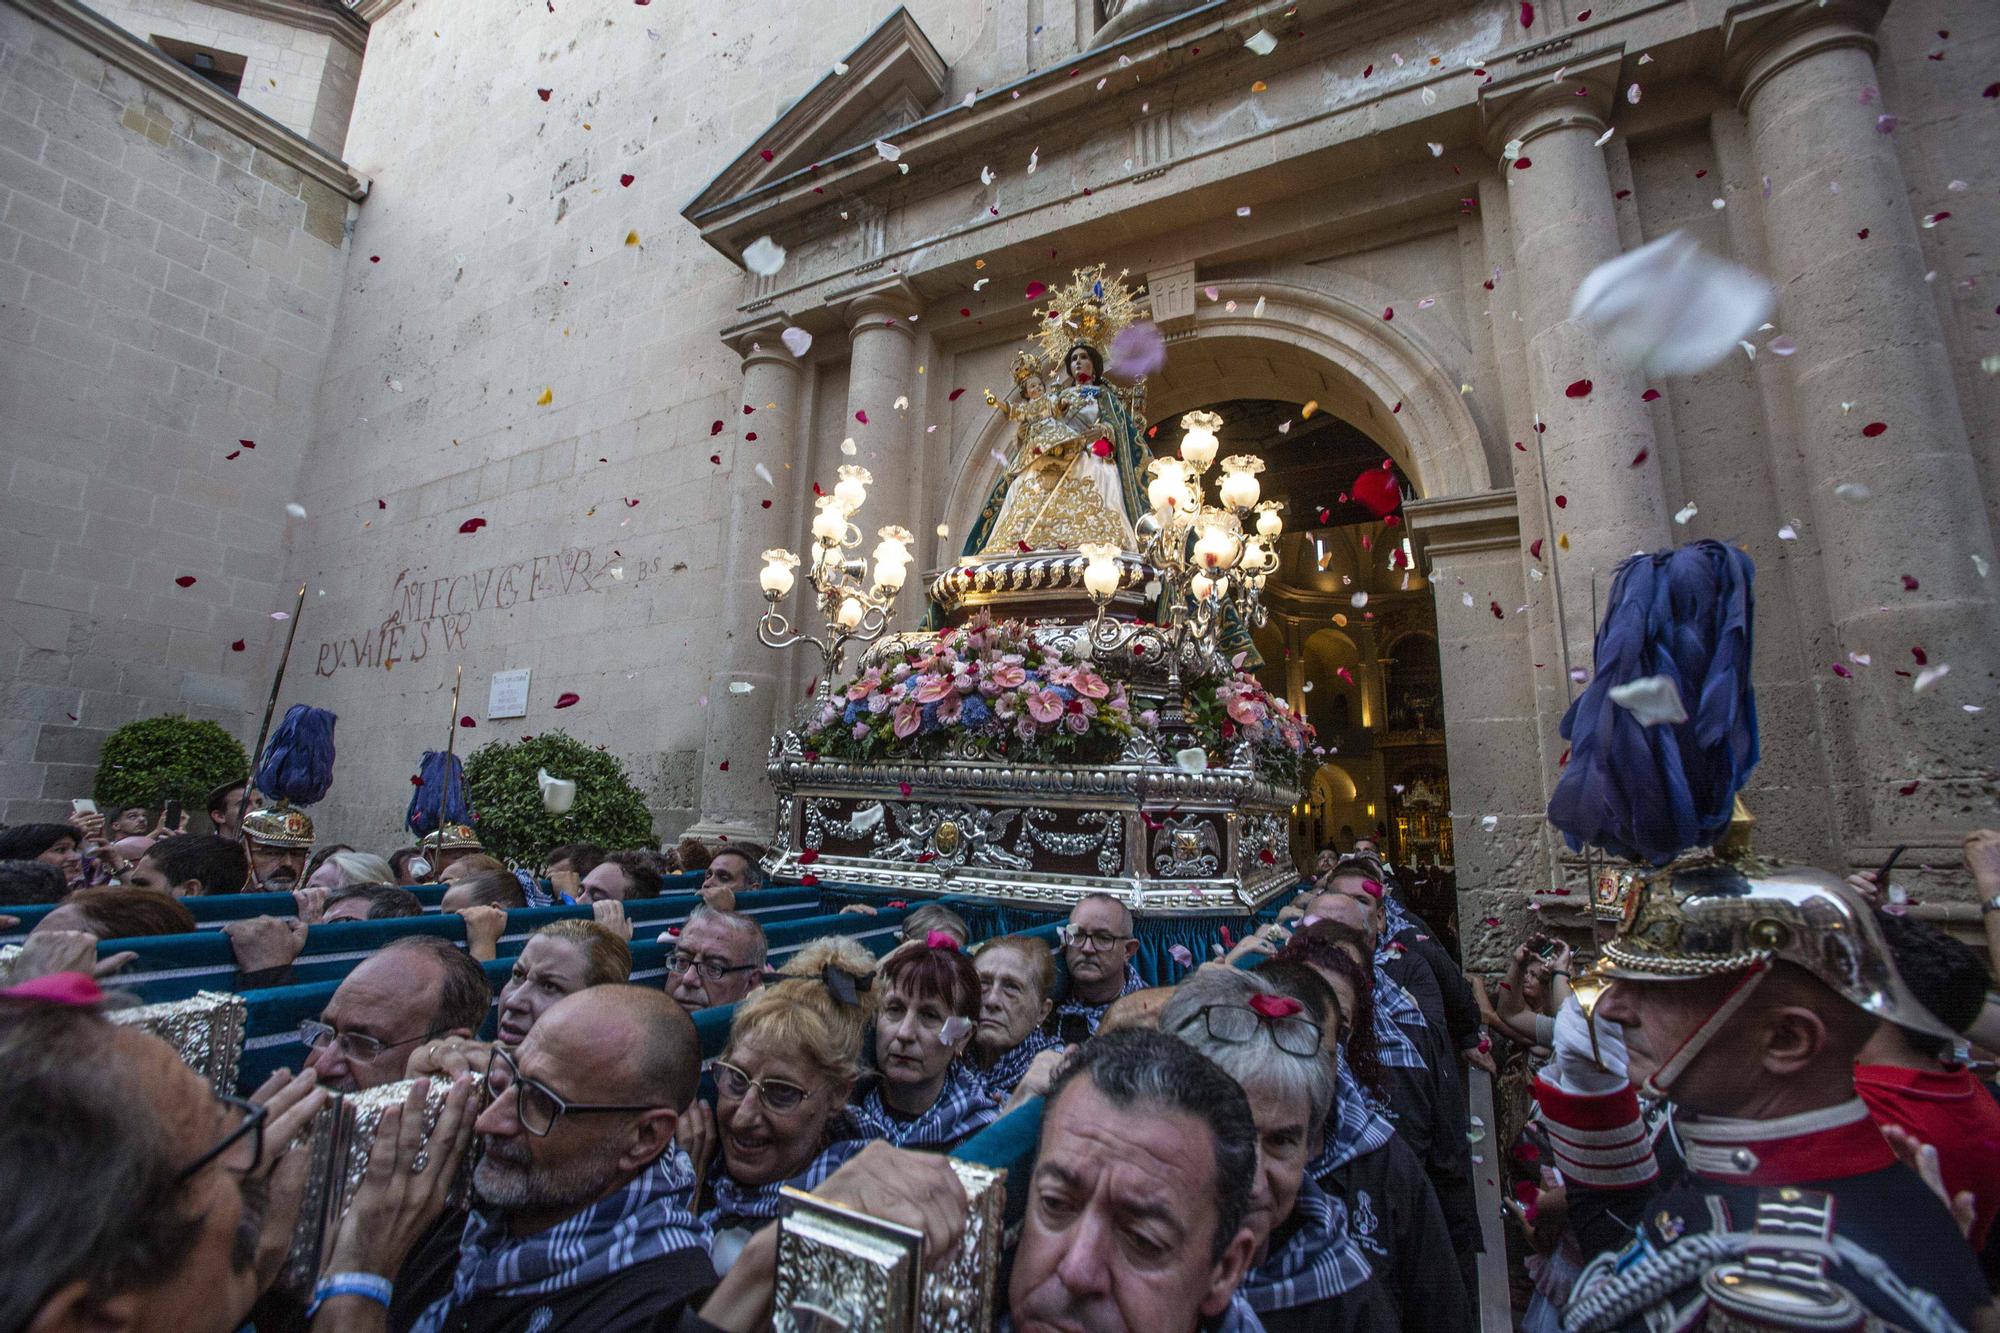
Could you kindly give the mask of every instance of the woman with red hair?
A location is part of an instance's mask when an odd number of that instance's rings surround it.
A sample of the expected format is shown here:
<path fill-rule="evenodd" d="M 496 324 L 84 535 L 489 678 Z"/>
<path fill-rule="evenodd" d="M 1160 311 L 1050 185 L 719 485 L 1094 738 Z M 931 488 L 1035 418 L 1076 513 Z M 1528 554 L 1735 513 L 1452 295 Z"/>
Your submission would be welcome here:
<path fill-rule="evenodd" d="M 852 1108 L 865 1137 L 885 1139 L 899 1148 L 948 1151 L 998 1117 L 999 1109 L 985 1082 L 965 1059 L 979 1016 L 981 989 L 977 971 L 951 935 L 933 931 L 922 944 L 903 945 L 883 961 L 875 982 L 881 993 L 875 1025 L 876 1081 Z"/>

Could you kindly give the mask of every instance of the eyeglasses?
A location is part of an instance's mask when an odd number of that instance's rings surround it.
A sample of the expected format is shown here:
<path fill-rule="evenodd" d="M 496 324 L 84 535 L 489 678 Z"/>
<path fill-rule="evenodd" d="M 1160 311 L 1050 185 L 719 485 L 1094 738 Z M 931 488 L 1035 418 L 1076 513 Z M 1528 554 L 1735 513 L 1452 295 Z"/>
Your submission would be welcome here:
<path fill-rule="evenodd" d="M 1099 952 L 1107 951 L 1130 936 L 1104 931 L 1080 931 L 1072 929 L 1067 932 L 1067 941 L 1082 950 Z"/>
<path fill-rule="evenodd" d="M 366 1034 L 340 1031 L 318 1020 L 306 1020 L 299 1023 L 298 1034 L 300 1040 L 312 1050 L 318 1052 L 337 1042 L 344 1059 L 361 1063 L 371 1062 L 385 1050 L 426 1040 L 439 1034 L 444 1030 L 435 1030 L 402 1041 L 387 1043 Z"/>
<path fill-rule="evenodd" d="M 742 1069 L 718 1059 L 711 1062 L 719 1092 L 732 1100 L 743 1100 L 753 1088 L 767 1110 L 782 1114 L 796 1109 L 812 1094 L 811 1090 L 784 1080 L 753 1079 Z"/>
<path fill-rule="evenodd" d="M 524 1130 L 536 1137 L 547 1137 L 558 1119 L 565 1115 L 600 1113 L 636 1113 L 665 1108 L 663 1104 L 594 1104 L 570 1102 L 541 1082 L 521 1075 L 515 1059 L 496 1046 L 488 1074 L 488 1087 L 496 1104 L 511 1088 L 517 1093 L 516 1113 Z"/>
<path fill-rule="evenodd" d="M 212 1162 L 227 1157 L 225 1168 L 245 1176 L 255 1170 L 263 1155 L 263 1131 L 268 1109 L 231 1095 L 217 1094 L 217 1100 L 228 1108 L 241 1111 L 244 1118 L 211 1147 L 182 1169 L 176 1177 L 176 1184 L 185 1184 Z M 247 1154 L 242 1148 L 246 1143 L 248 1147 Z"/>
<path fill-rule="evenodd" d="M 718 981 L 729 975 L 740 972 L 755 970 L 759 964 L 733 965 L 714 959 L 677 951 L 667 958 L 667 968 L 670 975 L 679 975 L 690 969 L 696 970 L 701 977 L 708 981 Z"/>
<path fill-rule="evenodd" d="M 1267 1017 L 1246 1006 L 1228 1005 L 1210 1005 L 1199 1010 L 1182 1028 L 1198 1019 L 1204 1022 L 1208 1036 L 1214 1040 L 1231 1044 L 1239 1044 L 1253 1040 L 1260 1025 L 1268 1027 L 1278 1048 L 1285 1053 L 1302 1057 L 1318 1056 L 1322 1051 L 1323 1031 L 1321 1024 L 1301 1016 Z"/>

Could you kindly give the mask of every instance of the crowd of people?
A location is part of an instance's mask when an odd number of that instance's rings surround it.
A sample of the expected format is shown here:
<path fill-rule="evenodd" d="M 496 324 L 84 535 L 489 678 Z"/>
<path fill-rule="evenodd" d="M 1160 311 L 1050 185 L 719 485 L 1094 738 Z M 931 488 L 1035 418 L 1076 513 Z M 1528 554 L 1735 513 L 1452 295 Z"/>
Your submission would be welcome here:
<path fill-rule="evenodd" d="M 777 951 L 737 898 L 765 887 L 757 849 L 553 847 L 532 872 L 508 868 L 456 828 L 392 855 L 273 842 L 245 812 L 240 785 L 210 801 L 214 833 L 189 833 L 141 810 L 0 831 L 0 907 L 54 904 L 23 941 L 0 995 L 0 1179 L 8 1198 L 0 1330 L 746 1330 L 770 1325 L 787 1186 L 914 1228 L 934 1265 L 952 1254 L 965 1226 L 965 1192 L 946 1155 L 1025 1141 L 1009 1179 L 1001 1303 L 1019 1330 L 1471 1330 L 1479 1321 L 1485 1236 L 1473 1172 L 1488 1153 L 1504 1161 L 1524 1329 L 1682 1328 L 1705 1312 L 1729 1326 L 1948 1329 L 1998 1325 L 1989 1240 L 2000 1205 L 2000 1105 L 1965 1034 L 1985 1035 L 1990 960 L 1910 912 L 1892 885 L 1856 881 L 1703 895 L 1664 877 L 1635 890 L 1625 934 L 1589 977 L 1553 932 L 1525 939 L 1502 977 L 1469 977 L 1399 892 L 1395 871 L 1368 841 L 1324 855 L 1297 892 L 1207 960 L 1172 944 L 1141 973 L 1142 925 L 1115 895 L 1082 896 L 1056 936 L 976 933 L 945 903 L 904 912 L 885 955 L 838 931 Z M 126 953 L 100 957 L 99 942 L 195 931 L 189 898 L 287 889 L 297 910 L 227 924 L 242 989 L 284 984 L 315 927 L 450 912 L 464 919 L 464 939 L 397 934 L 355 962 L 300 1033 L 308 1057 L 241 1097 L 209 1087 L 160 1039 L 107 1020 Z M 281 1281 L 307 1182 L 301 1132 L 331 1097 L 413 1081 L 381 1120 L 365 1176 L 306 1290 Z M 629 905 L 698 868 L 700 900 L 671 935 L 664 982 L 635 985 Z M 591 908 L 533 931 L 496 989 L 488 981 L 511 912 L 558 902 Z M 2000 908 L 2000 833 L 1968 839 L 1967 862 L 1991 908 Z M 727 1038 L 706 1061 L 692 1015 L 728 1006 Z M 1497 1074 L 1499 1126 L 1471 1115 L 1473 1081 Z M 412 888 L 445 885 L 433 909 Z"/>

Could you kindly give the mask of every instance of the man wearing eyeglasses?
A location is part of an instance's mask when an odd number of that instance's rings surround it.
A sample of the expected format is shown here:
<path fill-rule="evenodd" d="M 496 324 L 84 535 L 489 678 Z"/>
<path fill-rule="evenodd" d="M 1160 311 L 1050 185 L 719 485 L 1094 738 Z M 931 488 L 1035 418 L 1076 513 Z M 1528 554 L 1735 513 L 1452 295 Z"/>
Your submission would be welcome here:
<path fill-rule="evenodd" d="M 492 994 L 479 965 L 448 941 L 434 936 L 407 936 L 398 938 L 353 968 L 335 991 L 318 1020 L 302 1023 L 299 1034 L 310 1052 L 306 1065 L 325 1087 L 352 1093 L 404 1079 L 410 1055 L 420 1043 L 443 1036 L 471 1037 L 483 1024 Z"/>
<path fill-rule="evenodd" d="M 676 942 L 675 950 L 667 958 L 666 991 L 687 1012 L 734 1003 L 748 994 L 762 972 L 767 958 L 767 940 L 757 921 L 745 915 L 703 905 L 693 909 Z"/>
<path fill-rule="evenodd" d="M 691 1020 L 658 989 L 609 984 L 578 991 L 549 1006 L 513 1054 L 497 1048 L 487 1077 L 491 1101 L 475 1124 L 483 1154 L 473 1176 L 474 1204 L 462 1228 L 436 1227 L 400 1271 L 389 1326 L 421 1333 L 498 1333 L 502 1330 L 640 1330 L 672 1325 L 687 1300 L 715 1286 L 706 1230 L 681 1204 L 692 1183 L 692 1170 L 672 1148 L 679 1118 L 695 1096 L 700 1048 Z"/>
<path fill-rule="evenodd" d="M 273 1168 L 327 1096 L 304 1079 L 276 1074 L 249 1100 L 222 1098 L 184 1063 L 169 1044 L 136 1028 L 108 1024 L 94 1010 L 95 987 L 77 976 L 68 992 L 0 998 L 0 1177 L 7 1184 L 6 1260 L 0 1264 L 0 1329 L 31 1329 L 41 1333 L 114 1328 L 222 1333 L 239 1328 L 283 1259 L 305 1176 Z"/>
<path fill-rule="evenodd" d="M 1073 909 L 1064 935 L 1064 958 L 1068 976 L 1068 992 L 1043 1028 L 1069 1044 L 1078 1044 L 1094 1035 L 1108 1007 L 1120 997 L 1146 986 L 1132 961 L 1138 949 L 1131 913 L 1116 897 L 1099 893 L 1084 896 Z"/>

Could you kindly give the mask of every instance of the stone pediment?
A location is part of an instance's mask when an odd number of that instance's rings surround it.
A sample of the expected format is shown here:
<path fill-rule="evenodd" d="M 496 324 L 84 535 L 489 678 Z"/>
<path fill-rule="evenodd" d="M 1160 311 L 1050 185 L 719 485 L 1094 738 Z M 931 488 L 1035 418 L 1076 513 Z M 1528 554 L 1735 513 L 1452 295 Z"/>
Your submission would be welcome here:
<path fill-rule="evenodd" d="M 845 73 L 830 72 L 784 112 L 740 157 L 719 173 L 683 211 L 691 219 L 744 198 L 764 186 L 916 122 L 942 96 L 949 67 L 907 9 L 900 7 L 839 62 Z"/>

